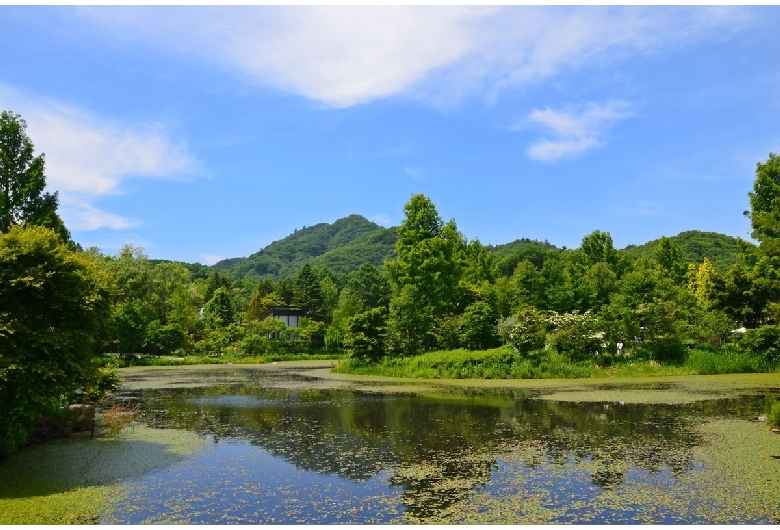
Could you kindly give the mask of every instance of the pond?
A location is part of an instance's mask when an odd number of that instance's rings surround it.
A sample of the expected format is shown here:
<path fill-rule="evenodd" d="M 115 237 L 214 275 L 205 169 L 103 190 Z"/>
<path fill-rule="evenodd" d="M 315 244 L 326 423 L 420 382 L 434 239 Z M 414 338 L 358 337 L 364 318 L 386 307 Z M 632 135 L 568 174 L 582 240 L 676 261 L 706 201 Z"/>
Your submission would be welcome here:
<path fill-rule="evenodd" d="M 424 386 L 323 380 L 302 369 L 292 370 L 227 367 L 204 370 L 150 370 L 126 373 L 127 395 L 140 400 L 139 421 L 151 427 L 196 432 L 206 443 L 176 464 L 122 481 L 122 494 L 101 522 L 119 524 L 166 523 L 208 524 L 455 523 L 775 523 L 780 515 L 780 438 L 754 419 L 762 412 L 766 389 L 725 392 L 706 387 L 693 391 L 672 383 L 549 388 Z"/>

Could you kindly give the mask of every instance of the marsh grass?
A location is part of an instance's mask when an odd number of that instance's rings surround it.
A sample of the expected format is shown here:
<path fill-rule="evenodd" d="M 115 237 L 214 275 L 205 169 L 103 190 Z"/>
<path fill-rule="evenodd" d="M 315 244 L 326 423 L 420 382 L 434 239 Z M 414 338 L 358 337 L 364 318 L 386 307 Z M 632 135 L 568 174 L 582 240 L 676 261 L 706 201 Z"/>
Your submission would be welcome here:
<path fill-rule="evenodd" d="M 765 399 L 765 411 L 767 418 L 767 423 L 771 426 L 780 427 L 780 404 L 777 400 L 773 395 L 767 395 Z"/>
<path fill-rule="evenodd" d="M 311 354 L 283 353 L 275 353 L 262 356 L 247 356 L 231 355 L 209 356 L 205 355 L 195 356 L 151 355 L 142 355 L 130 358 L 118 358 L 107 354 L 100 358 L 103 363 L 112 363 L 121 368 L 149 366 L 181 366 L 204 365 L 241 364 L 263 364 L 272 362 L 304 360 L 325 360 L 340 359 L 344 355 L 331 353 Z"/>
<path fill-rule="evenodd" d="M 117 403 L 103 411 L 101 416 L 97 422 L 98 426 L 102 432 L 112 436 L 118 436 L 133 423 L 139 411 L 140 406 L 128 407 L 121 403 Z"/>
<path fill-rule="evenodd" d="M 767 363 L 763 357 L 727 348 L 720 349 L 695 349 L 690 351 L 683 365 L 697 375 L 710 375 L 732 373 L 752 373 L 771 372 L 773 367 Z"/>
<path fill-rule="evenodd" d="M 454 350 L 448 351 L 436 351 L 408 357 L 388 357 L 375 364 L 349 360 L 339 363 L 334 372 L 394 377 L 441 379 L 563 379 L 694 375 L 709 375 L 733 373 L 752 373 L 777 371 L 779 366 L 768 364 L 758 356 L 727 349 L 709 351 L 693 349 L 689 352 L 684 362 L 673 364 L 662 364 L 650 359 L 613 358 L 573 361 L 563 355 L 548 350 L 532 352 L 525 356 L 506 347 L 483 351 Z"/>

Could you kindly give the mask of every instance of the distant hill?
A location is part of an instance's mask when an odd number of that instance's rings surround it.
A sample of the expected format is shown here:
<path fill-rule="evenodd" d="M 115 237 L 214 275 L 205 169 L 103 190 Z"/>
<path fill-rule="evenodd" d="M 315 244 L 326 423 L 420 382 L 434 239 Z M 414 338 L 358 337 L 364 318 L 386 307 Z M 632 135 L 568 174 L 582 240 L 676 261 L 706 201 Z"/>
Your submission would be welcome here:
<path fill-rule="evenodd" d="M 494 246 L 490 245 L 486 246 L 487 250 L 493 252 L 497 257 L 498 267 L 501 274 L 507 276 L 511 275 L 520 261 L 527 260 L 534 264 L 537 268 L 541 268 L 548 256 L 556 254 L 561 250 L 547 241 L 542 242 L 526 238 L 522 238 L 508 243 Z"/>
<path fill-rule="evenodd" d="M 351 215 L 331 223 L 323 223 L 297 230 L 292 234 L 271 244 L 246 258 L 233 258 L 220 261 L 212 268 L 231 272 L 237 278 L 247 277 L 252 278 L 267 277 L 282 278 L 294 276 L 307 261 L 313 268 L 322 267 L 338 273 L 348 273 L 357 269 L 366 262 L 380 267 L 385 261 L 396 258 L 395 246 L 398 238 L 396 227 L 385 228 L 358 215 Z M 723 273 L 737 261 L 738 247 L 737 238 L 718 233 L 695 231 L 683 232 L 670 238 L 682 248 L 684 260 L 699 264 L 707 256 L 719 272 Z M 486 249 L 496 255 L 499 268 L 503 274 L 511 274 L 518 262 L 527 259 L 540 268 L 546 259 L 562 250 L 549 243 L 523 238 L 505 244 L 497 245 L 486 245 Z M 659 239 L 640 245 L 631 245 L 619 251 L 633 260 L 639 257 L 653 258 Z M 197 266 L 197 270 L 190 271 L 201 277 L 203 266 Z"/>
<path fill-rule="evenodd" d="M 692 262 L 698 264 L 702 263 L 705 257 L 709 258 L 718 272 L 723 274 L 737 261 L 738 249 L 738 239 L 724 234 L 692 230 L 684 232 L 669 238 L 681 247 L 685 261 Z M 635 259 L 639 257 L 652 258 L 659 243 L 659 239 L 640 245 L 630 245 L 621 251 L 631 258 Z"/>
<path fill-rule="evenodd" d="M 331 224 L 323 223 L 297 230 L 292 234 L 271 244 L 246 258 L 235 258 L 223 260 L 212 266 L 217 269 L 230 271 L 237 277 L 289 277 L 295 275 L 305 262 L 309 262 L 312 267 L 326 267 L 335 272 L 346 273 L 355 270 L 365 263 L 369 263 L 379 266 L 386 260 L 395 258 L 396 228 L 385 228 L 370 221 L 359 215 L 350 215 Z"/>

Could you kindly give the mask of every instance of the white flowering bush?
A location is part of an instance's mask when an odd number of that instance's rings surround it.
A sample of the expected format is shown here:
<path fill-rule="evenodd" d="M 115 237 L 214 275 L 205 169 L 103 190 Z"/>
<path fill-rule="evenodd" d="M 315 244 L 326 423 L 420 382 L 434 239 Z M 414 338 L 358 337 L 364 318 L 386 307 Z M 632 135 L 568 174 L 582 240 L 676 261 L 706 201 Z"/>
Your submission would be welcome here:
<path fill-rule="evenodd" d="M 596 357 L 605 352 L 607 346 L 604 341 L 605 333 L 599 330 L 598 322 L 591 310 L 581 313 L 576 310 L 569 313 L 559 314 L 553 311 L 547 318 L 548 323 L 555 327 L 555 331 L 549 335 L 549 348 L 567 356 L 573 360 L 579 360 Z"/>
<path fill-rule="evenodd" d="M 508 317 L 500 320 L 497 326 L 498 333 L 504 343 L 512 345 L 515 351 L 522 354 L 526 354 L 532 351 L 544 348 L 545 340 L 545 327 L 546 323 L 544 313 L 532 307 L 527 307 Z"/>

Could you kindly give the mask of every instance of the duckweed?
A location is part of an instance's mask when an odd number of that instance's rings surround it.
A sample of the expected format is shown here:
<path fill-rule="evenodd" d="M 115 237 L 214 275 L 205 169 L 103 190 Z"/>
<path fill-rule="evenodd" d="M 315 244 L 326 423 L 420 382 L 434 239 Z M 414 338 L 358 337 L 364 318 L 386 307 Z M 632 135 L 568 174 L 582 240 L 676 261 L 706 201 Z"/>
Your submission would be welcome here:
<path fill-rule="evenodd" d="M 122 494 L 117 481 L 147 473 L 151 470 L 168 466 L 201 447 L 203 441 L 196 435 L 187 431 L 154 429 L 138 426 L 117 438 L 97 438 L 75 437 L 28 448 L 12 455 L 0 465 L 0 524 L 83 524 L 97 522 L 102 514 L 109 511 L 111 502 Z"/>

